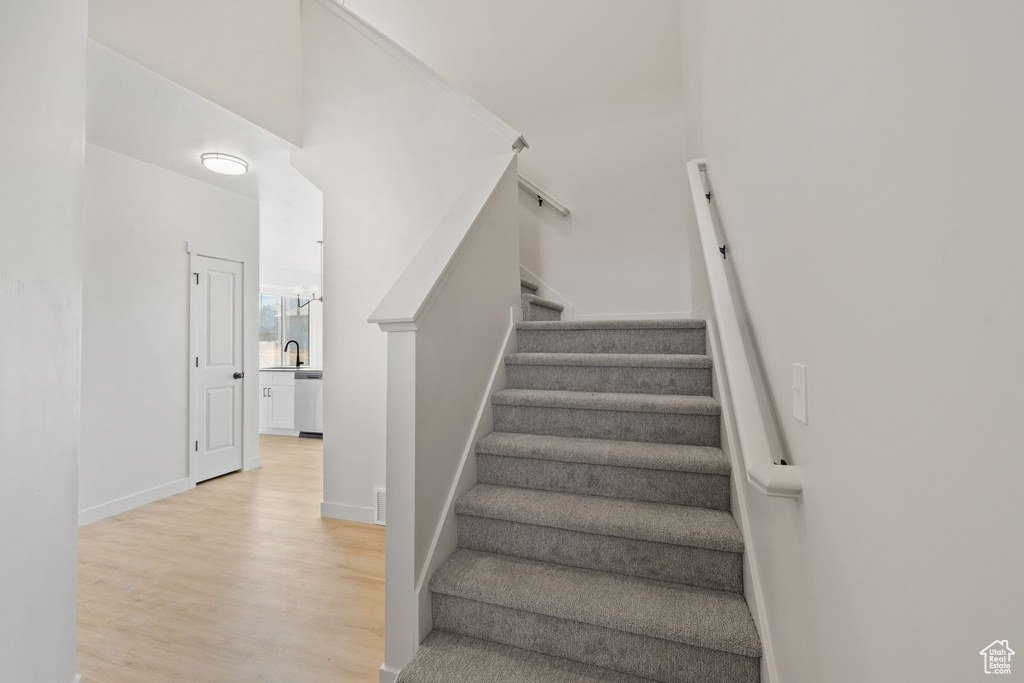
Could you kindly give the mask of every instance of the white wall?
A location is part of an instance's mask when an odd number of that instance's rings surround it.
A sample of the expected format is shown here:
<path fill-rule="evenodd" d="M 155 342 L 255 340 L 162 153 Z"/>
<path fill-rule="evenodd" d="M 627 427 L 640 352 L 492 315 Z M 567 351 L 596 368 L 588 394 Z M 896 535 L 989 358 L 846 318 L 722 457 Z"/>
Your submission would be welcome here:
<path fill-rule="evenodd" d="M 684 108 L 683 127 L 685 138 L 687 160 L 705 157 L 703 132 L 704 128 L 703 112 L 704 57 L 706 34 L 706 8 L 703 0 L 680 0 L 684 11 L 681 18 L 682 38 L 682 73 Z M 712 313 L 711 297 L 706 268 L 702 256 L 700 237 L 697 229 L 691 194 L 686 192 L 686 202 L 688 206 L 685 223 L 689 237 L 691 311 L 692 317 L 707 319 Z"/>
<path fill-rule="evenodd" d="M 181 0 L 170 3 L 153 0 L 89 0 L 89 34 L 91 38 L 291 142 L 300 144 L 302 139 L 301 83 L 301 56 L 298 0 Z"/>
<path fill-rule="evenodd" d="M 510 152 L 487 159 L 478 174 L 372 315 L 387 332 L 387 460 L 388 512 L 386 598 L 386 663 L 381 670 L 381 683 L 394 682 L 394 675 L 411 659 L 423 637 L 432 629 L 429 578 L 457 547 L 454 501 L 477 483 L 474 444 L 492 430 L 490 395 L 504 386 L 503 360 L 511 330 L 509 310 L 519 312 L 518 249 L 517 154 Z"/>
<path fill-rule="evenodd" d="M 259 208 L 256 200 L 96 146 L 87 145 L 84 244 L 84 321 L 82 337 L 82 446 L 79 496 L 80 522 L 87 523 L 186 489 L 188 473 L 189 258 L 186 242 L 200 243 L 238 254 L 258 270 L 259 246 Z M 258 456 L 258 384 L 256 362 L 257 315 L 247 307 L 246 344 L 251 351 L 246 358 L 245 419 L 245 459 Z M 258 277 L 244 283 L 247 297 L 257 293 Z"/>
<path fill-rule="evenodd" d="M 373 488 L 385 486 L 386 335 L 365 322 L 477 170 L 483 156 L 512 150 L 510 145 L 448 96 L 398 61 L 315 0 L 303 0 L 305 145 L 293 155 L 293 162 L 324 194 L 325 284 L 324 318 L 325 330 L 325 412 L 324 515 L 364 521 L 372 520 Z"/>
<path fill-rule="evenodd" d="M 1017 426 L 1024 411 L 1024 325 L 1021 314 L 1024 195 L 1020 192 L 1024 99 L 1019 85 L 1024 53 L 1024 6 L 1007 0 L 979 3 L 942 1 L 820 3 L 809 0 L 784 0 L 769 4 L 750 2 L 685 3 L 707 13 L 704 29 L 703 136 L 715 196 L 792 459 L 803 472 L 804 498 L 800 503 L 755 498 L 751 519 L 765 580 L 768 613 L 782 682 L 984 681 L 979 651 L 997 637 L 1021 652 L 1024 585 L 1020 580 L 1023 467 Z M 810 367 L 810 425 L 790 418 L 790 365 L 805 361 Z"/>
<path fill-rule="evenodd" d="M 76 511 L 78 465 L 81 296 L 80 220 L 85 106 L 86 5 L 78 0 L 42 0 L 26 3 L 5 3 L 0 30 L 0 226 L 0 394 L 0 456 L 4 469 L 0 490 L 0 680 L 22 683 L 70 683 L 74 677 L 76 609 Z"/>
<path fill-rule="evenodd" d="M 690 311 L 688 235 L 682 228 L 687 218 L 682 117 L 679 0 L 648 0 L 635 7 L 575 0 L 554 3 L 540 0 L 347 0 L 347 5 L 522 132 L 532 147 L 521 155 L 520 171 L 573 210 L 568 219 L 537 205 L 536 199 L 522 193 L 521 256 L 523 265 L 573 304 L 577 317 L 679 315 Z"/>

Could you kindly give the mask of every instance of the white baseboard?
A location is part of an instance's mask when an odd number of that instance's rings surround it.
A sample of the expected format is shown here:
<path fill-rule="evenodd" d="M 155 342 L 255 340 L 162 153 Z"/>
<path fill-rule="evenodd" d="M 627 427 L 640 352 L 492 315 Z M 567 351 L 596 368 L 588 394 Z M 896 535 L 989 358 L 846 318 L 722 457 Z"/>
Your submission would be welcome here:
<path fill-rule="evenodd" d="M 775 683 L 779 681 L 772 635 L 770 631 L 760 570 L 758 545 L 753 542 L 748 499 L 754 489 L 748 486 L 745 477 L 733 478 L 733 494 L 732 513 L 745 541 L 743 554 L 744 572 L 744 595 L 761 640 L 762 647 L 761 668 L 761 680 L 765 683 Z M 714 396 L 720 400 L 721 408 L 722 449 L 730 459 L 733 472 L 745 472 L 747 467 L 739 442 L 736 420 L 728 384 L 728 371 L 724 364 L 721 341 L 714 318 L 709 316 L 707 328 L 707 355 L 712 356 L 714 372 L 713 378 Z"/>
<path fill-rule="evenodd" d="M 82 683 L 82 676 L 80 675 L 76 675 L 76 676 L 72 682 L 73 683 Z"/>
<path fill-rule="evenodd" d="M 260 467 L 262 463 L 261 456 L 255 456 L 257 457 L 250 458 L 245 461 L 245 465 L 243 471 L 248 471 L 252 469 Z"/>
<path fill-rule="evenodd" d="M 382 664 L 379 670 L 379 679 L 380 683 L 395 683 L 399 672 L 391 670 L 386 664 Z"/>
<path fill-rule="evenodd" d="M 691 316 L 696 319 L 710 320 L 713 315 L 713 308 L 710 300 L 693 307 L 695 308 L 691 311 Z"/>
<path fill-rule="evenodd" d="M 115 500 L 79 511 L 78 516 L 78 526 L 81 527 L 135 508 L 185 491 L 189 489 L 189 481 L 187 477 L 175 481 Z"/>
<path fill-rule="evenodd" d="M 372 524 L 374 522 L 375 512 L 372 507 L 363 507 L 337 503 L 321 502 L 321 516 L 325 518 L 336 519 Z"/>
<path fill-rule="evenodd" d="M 631 313 L 595 314 L 584 314 L 576 313 L 575 320 L 587 321 L 616 320 L 634 320 L 689 319 L 692 315 L 690 311 L 673 311 L 669 312 L 653 312 Z"/>
<path fill-rule="evenodd" d="M 264 427 L 259 430 L 260 434 L 284 436 L 296 437 L 300 437 L 300 431 L 276 428 Z"/>

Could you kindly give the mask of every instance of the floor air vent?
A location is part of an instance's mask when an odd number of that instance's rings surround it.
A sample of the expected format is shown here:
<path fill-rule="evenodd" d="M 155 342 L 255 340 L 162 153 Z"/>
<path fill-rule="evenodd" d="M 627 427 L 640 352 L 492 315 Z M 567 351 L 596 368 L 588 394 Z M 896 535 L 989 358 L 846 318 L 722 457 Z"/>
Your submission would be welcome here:
<path fill-rule="evenodd" d="M 386 525 L 386 493 L 385 489 L 379 488 L 374 489 L 375 497 L 375 512 L 374 523 L 380 525 Z"/>

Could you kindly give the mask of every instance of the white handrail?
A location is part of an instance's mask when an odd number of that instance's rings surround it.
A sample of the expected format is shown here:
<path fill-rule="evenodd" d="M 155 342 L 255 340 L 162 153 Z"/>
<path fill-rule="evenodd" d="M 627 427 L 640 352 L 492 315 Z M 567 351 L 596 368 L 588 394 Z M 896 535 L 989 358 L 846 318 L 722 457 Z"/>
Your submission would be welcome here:
<path fill-rule="evenodd" d="M 520 173 L 518 179 L 519 186 L 523 189 L 537 197 L 541 205 L 546 205 L 564 216 L 569 216 L 570 210 L 566 206 L 553 198 L 547 193 L 541 189 L 537 185 L 526 178 Z"/>
<path fill-rule="evenodd" d="M 759 398 L 755 377 L 756 368 L 751 364 L 736 298 L 730 282 L 715 226 L 701 173 L 706 171 L 706 160 L 699 159 L 688 162 L 687 169 L 701 243 L 722 350 L 736 420 L 736 426 L 748 480 L 756 489 L 769 496 L 800 498 L 802 487 L 799 468 L 775 463 L 766 415 Z"/>

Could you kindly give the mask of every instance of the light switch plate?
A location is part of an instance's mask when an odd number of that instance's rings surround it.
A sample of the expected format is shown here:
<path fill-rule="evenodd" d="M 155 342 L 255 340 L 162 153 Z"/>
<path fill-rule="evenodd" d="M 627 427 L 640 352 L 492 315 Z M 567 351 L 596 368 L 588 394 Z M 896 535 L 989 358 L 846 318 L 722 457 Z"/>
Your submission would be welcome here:
<path fill-rule="evenodd" d="M 807 389 L 808 387 L 808 368 L 806 364 L 798 363 L 794 363 L 792 367 L 793 414 L 796 419 L 808 425 Z"/>

